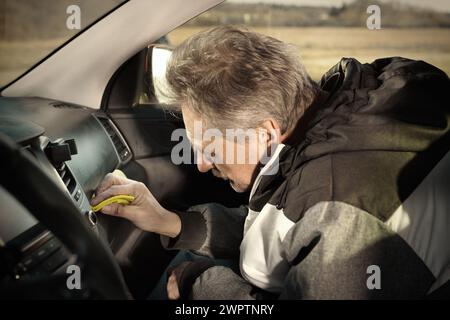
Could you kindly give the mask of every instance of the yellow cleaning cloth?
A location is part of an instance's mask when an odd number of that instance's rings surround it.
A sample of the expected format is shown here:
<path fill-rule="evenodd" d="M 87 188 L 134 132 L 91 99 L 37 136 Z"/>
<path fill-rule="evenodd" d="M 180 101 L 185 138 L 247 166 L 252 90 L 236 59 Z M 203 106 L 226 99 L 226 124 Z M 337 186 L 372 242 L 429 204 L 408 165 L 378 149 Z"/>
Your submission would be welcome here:
<path fill-rule="evenodd" d="M 117 195 L 104 200 L 95 206 L 91 207 L 92 211 L 96 212 L 101 210 L 103 207 L 112 203 L 116 203 L 124 205 L 129 205 L 135 198 L 134 196 L 128 195 Z M 120 177 L 127 178 L 125 174 L 120 170 L 117 169 L 113 171 L 113 174 Z M 91 198 L 94 198 L 94 194 L 93 197 Z"/>
<path fill-rule="evenodd" d="M 101 210 L 104 206 L 114 203 L 117 203 L 123 205 L 128 205 L 132 203 L 133 200 L 134 202 L 135 197 L 130 195 L 118 195 L 111 197 L 104 200 L 95 206 L 92 207 L 92 211 L 96 212 Z"/>

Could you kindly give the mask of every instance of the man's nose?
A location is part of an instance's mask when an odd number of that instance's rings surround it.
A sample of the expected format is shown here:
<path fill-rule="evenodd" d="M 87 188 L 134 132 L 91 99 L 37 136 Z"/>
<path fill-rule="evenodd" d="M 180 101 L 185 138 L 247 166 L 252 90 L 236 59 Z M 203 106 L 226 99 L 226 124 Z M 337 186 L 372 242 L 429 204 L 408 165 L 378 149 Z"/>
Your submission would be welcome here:
<path fill-rule="evenodd" d="M 199 171 L 205 173 L 212 169 L 214 166 L 212 162 L 207 160 L 206 158 L 201 155 L 198 155 L 197 158 L 197 166 Z"/>

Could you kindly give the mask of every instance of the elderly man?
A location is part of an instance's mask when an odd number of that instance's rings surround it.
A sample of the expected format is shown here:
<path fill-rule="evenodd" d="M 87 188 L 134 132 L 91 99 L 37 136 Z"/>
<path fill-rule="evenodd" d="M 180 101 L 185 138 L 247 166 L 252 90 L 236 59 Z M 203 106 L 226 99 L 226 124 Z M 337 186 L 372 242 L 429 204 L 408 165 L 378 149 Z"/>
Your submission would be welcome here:
<path fill-rule="evenodd" d="M 450 80 L 444 72 L 426 63 L 398 57 L 379 59 L 370 64 L 362 64 L 352 58 L 344 58 L 324 75 L 318 84 L 311 80 L 290 46 L 273 38 L 235 27 L 219 27 L 192 36 L 174 50 L 166 73 L 175 105 L 180 106 L 187 133 L 198 156 L 198 169 L 228 180 L 236 192 L 250 191 L 249 206 L 231 209 L 215 204 L 200 205 L 183 212 L 172 212 L 161 207 L 143 183 L 108 175 L 98 189 L 94 204 L 115 194 L 131 194 L 137 198 L 130 206 L 112 205 L 103 208 L 102 212 L 126 218 L 144 230 L 161 234 L 163 245 L 168 248 L 190 250 L 207 258 L 185 262 L 174 268 L 168 282 L 168 298 L 219 299 L 322 299 L 421 298 L 440 287 L 450 276 L 450 199 L 450 153 L 449 121 L 450 117 Z M 204 152 L 211 142 L 193 134 L 199 122 L 204 130 L 251 129 L 258 133 L 252 138 L 237 142 L 224 137 L 208 152 Z M 226 161 L 226 154 L 237 154 L 242 147 L 256 152 L 257 161 Z M 213 259 L 235 258 L 240 261 L 237 269 L 216 265 Z M 266 150 L 269 156 L 263 161 Z"/>

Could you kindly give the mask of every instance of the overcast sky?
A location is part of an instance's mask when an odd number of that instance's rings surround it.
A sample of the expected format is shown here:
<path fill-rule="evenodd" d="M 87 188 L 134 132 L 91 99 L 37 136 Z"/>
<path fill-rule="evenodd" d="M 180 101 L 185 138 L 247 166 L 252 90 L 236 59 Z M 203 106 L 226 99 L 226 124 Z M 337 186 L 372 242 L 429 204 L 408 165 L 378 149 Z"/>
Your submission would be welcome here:
<path fill-rule="evenodd" d="M 226 0 L 232 2 L 243 3 L 241 2 L 250 3 L 258 3 L 262 2 L 265 3 L 288 4 L 302 5 L 321 6 L 339 6 L 344 2 L 348 3 L 354 0 Z M 381 0 L 387 2 L 399 2 L 432 9 L 439 11 L 450 12 L 450 0 Z"/>

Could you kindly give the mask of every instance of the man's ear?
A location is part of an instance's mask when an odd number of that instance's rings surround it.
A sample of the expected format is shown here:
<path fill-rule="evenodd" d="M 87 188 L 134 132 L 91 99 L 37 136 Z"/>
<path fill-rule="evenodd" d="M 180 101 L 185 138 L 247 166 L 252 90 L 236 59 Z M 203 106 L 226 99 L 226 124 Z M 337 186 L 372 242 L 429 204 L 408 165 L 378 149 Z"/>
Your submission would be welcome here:
<path fill-rule="evenodd" d="M 259 127 L 260 130 L 264 130 L 265 135 L 265 139 L 267 139 L 267 143 L 270 144 L 274 144 L 272 143 L 278 144 L 282 142 L 282 136 L 279 123 L 274 119 L 270 118 L 260 124 Z"/>

